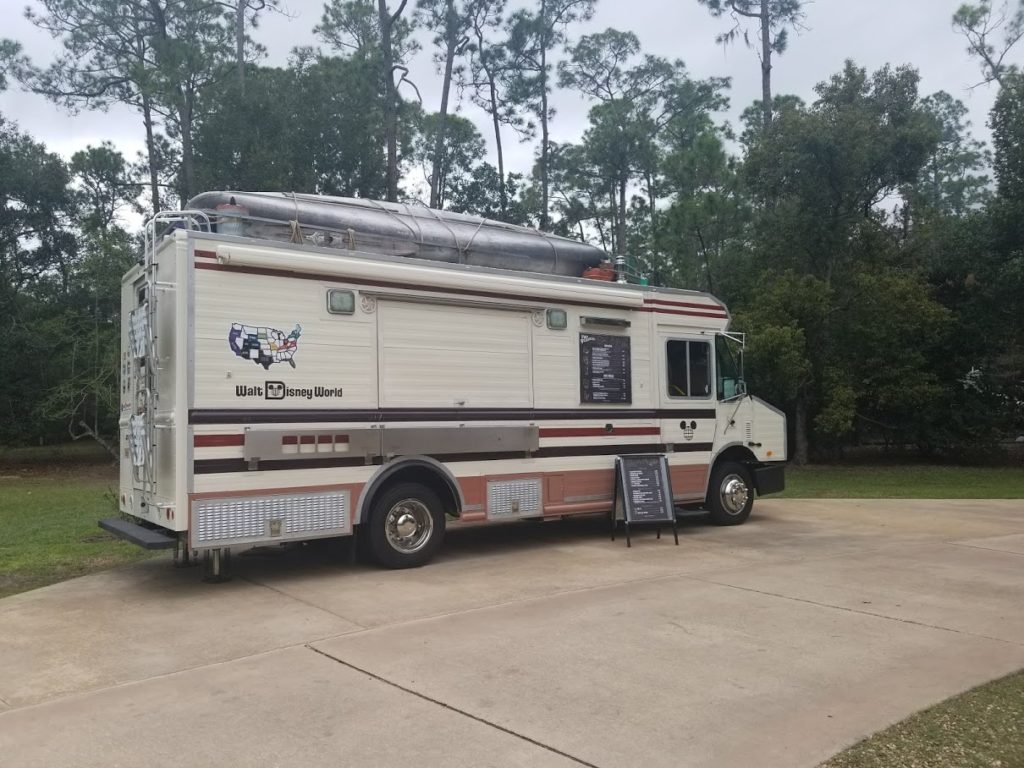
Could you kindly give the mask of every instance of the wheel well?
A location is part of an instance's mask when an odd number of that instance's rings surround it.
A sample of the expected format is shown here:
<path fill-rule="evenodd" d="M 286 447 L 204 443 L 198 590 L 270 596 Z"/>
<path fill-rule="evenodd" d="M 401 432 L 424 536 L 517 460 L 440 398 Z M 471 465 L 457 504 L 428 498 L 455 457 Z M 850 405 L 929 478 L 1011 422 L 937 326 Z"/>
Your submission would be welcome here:
<path fill-rule="evenodd" d="M 720 463 L 728 461 L 745 464 L 757 464 L 758 462 L 753 452 L 744 446 L 738 445 L 733 445 L 724 449 L 715 459 L 712 469 L 712 472 Z"/>
<path fill-rule="evenodd" d="M 458 517 L 461 513 L 459 494 L 453 480 L 449 478 L 439 469 L 425 463 L 410 462 L 398 467 L 373 481 L 369 489 L 369 493 L 361 503 L 362 513 L 360 523 L 372 507 L 376 497 L 388 488 L 401 483 L 415 483 L 420 484 L 432 490 L 442 502 L 445 514 Z"/>
<path fill-rule="evenodd" d="M 715 459 L 708 475 L 708 494 L 711 494 L 711 481 L 714 473 L 718 466 L 724 462 L 735 462 L 746 465 L 755 465 L 759 463 L 752 451 L 741 445 L 735 444 L 726 448 L 718 454 Z"/>

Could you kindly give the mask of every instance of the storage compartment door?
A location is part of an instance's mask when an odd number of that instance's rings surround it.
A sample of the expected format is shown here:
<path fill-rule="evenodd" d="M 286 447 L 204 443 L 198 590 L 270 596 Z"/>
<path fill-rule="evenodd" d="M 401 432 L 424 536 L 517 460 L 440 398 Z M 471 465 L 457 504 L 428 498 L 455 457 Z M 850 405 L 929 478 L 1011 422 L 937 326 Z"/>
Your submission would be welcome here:
<path fill-rule="evenodd" d="M 531 316 L 530 312 L 390 300 L 380 300 L 378 311 L 379 399 L 380 407 L 469 408 L 527 408 L 533 406 L 531 338 Z"/>

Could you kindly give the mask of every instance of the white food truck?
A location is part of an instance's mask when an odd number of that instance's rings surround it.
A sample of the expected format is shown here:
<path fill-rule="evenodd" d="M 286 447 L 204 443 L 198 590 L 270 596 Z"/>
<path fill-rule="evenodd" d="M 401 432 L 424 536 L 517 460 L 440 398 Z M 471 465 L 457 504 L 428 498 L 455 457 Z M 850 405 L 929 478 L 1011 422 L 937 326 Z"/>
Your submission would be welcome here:
<path fill-rule="evenodd" d="M 702 508 L 719 525 L 745 522 L 756 495 L 782 490 L 786 449 L 786 419 L 779 410 L 746 393 L 742 377 L 742 339 L 730 332 L 727 307 L 706 293 L 617 282 L 598 248 L 524 228 L 422 208 L 371 201 L 287 194 L 224 192 L 199 195 L 185 211 L 157 215 L 148 225 L 144 257 L 123 278 L 120 389 L 120 518 L 101 521 L 101 526 L 144 547 L 173 547 L 177 558 L 204 552 L 214 575 L 222 570 L 224 553 L 260 545 L 354 535 L 372 559 L 387 567 L 419 566 L 437 552 L 449 520 L 462 524 L 611 513 L 615 457 L 630 454 L 665 454 L 673 499 L 680 511 Z"/>

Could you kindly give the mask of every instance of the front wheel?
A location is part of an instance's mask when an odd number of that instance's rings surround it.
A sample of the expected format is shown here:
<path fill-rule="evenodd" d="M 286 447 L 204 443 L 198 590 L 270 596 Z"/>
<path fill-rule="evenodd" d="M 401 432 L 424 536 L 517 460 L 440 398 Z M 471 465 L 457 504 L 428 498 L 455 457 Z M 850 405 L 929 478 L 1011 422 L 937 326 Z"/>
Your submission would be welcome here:
<path fill-rule="evenodd" d="M 375 500 L 368 522 L 368 542 L 370 554 L 377 563 L 385 567 L 395 569 L 421 566 L 430 560 L 441 545 L 445 530 L 445 516 L 442 503 L 435 493 L 426 487 L 415 483 L 403 483 L 385 491 Z"/>
<path fill-rule="evenodd" d="M 750 514 L 754 498 L 754 491 L 750 473 L 744 465 L 733 462 L 724 462 L 715 468 L 709 485 L 707 502 L 712 522 L 718 525 L 737 525 L 746 521 Z"/>

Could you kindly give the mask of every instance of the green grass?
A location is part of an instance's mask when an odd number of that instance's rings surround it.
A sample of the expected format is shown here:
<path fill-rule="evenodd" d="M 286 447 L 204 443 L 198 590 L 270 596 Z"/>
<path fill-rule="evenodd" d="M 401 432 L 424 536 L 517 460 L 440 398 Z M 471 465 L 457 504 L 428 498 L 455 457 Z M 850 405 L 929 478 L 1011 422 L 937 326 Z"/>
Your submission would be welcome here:
<path fill-rule="evenodd" d="M 105 464 L 74 471 L 51 471 L 41 474 L 0 469 L 0 597 L 12 594 L 146 557 L 146 551 L 114 538 L 97 528 L 97 519 L 117 515 L 111 495 L 117 481 L 110 466 Z"/>
<path fill-rule="evenodd" d="M 787 468 L 786 491 L 778 497 L 795 498 L 874 498 L 973 499 L 1024 498 L 1024 469 L 1017 467 L 964 467 L 908 464 L 904 465 L 809 466 L 802 468 L 791 466 Z"/>
<path fill-rule="evenodd" d="M 823 764 L 820 768 L 984 768 L 1024 766 L 1024 672 L 1019 672 L 947 700 L 888 728 L 851 747 Z"/>
<path fill-rule="evenodd" d="M 100 464 L 112 461 L 110 454 L 101 446 L 92 440 L 84 439 L 83 440 L 56 445 L 13 447 L 0 446 L 0 467 L 29 467 L 43 468 L 53 466 L 66 466 L 72 464 Z"/>

